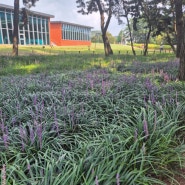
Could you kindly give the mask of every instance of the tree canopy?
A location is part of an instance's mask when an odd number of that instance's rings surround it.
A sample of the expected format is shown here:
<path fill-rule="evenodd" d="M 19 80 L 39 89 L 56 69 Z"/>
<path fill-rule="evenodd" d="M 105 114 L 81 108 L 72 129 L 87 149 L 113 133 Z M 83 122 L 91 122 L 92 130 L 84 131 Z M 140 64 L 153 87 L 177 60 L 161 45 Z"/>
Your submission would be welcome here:
<path fill-rule="evenodd" d="M 100 18 L 100 24 L 102 36 L 103 44 L 104 42 L 104 47 L 105 55 L 107 56 L 111 54 L 113 54 L 113 52 L 111 48 L 109 40 L 107 36 L 107 30 L 110 23 L 110 21 L 113 15 L 116 15 L 116 7 L 118 3 L 118 0 L 76 0 L 77 6 L 79 9 L 79 11 L 78 12 L 83 14 L 86 15 L 90 14 L 94 12 L 99 12 Z"/>
<path fill-rule="evenodd" d="M 141 18 L 146 22 L 146 27 L 148 32 L 146 36 L 145 42 L 145 46 L 144 55 L 146 55 L 147 51 L 147 46 L 151 37 L 152 36 L 165 35 L 166 40 L 175 52 L 180 61 L 180 64 L 178 78 L 181 80 L 185 80 L 185 47 L 184 49 L 185 43 L 185 32 L 184 34 L 185 26 L 184 27 L 185 20 L 184 16 L 185 4 L 185 0 L 133 0 L 127 1 L 123 0 L 119 0 L 119 6 L 120 6 L 118 16 L 119 22 L 121 18 L 124 17 L 126 18 L 128 23 L 128 17 L 132 18 L 133 24 L 133 29 L 138 32 L 138 23 Z M 130 24 L 127 25 L 130 31 L 130 37 L 132 42 L 133 36 L 130 28 Z M 176 51 L 175 49 L 174 44 L 178 45 Z"/>

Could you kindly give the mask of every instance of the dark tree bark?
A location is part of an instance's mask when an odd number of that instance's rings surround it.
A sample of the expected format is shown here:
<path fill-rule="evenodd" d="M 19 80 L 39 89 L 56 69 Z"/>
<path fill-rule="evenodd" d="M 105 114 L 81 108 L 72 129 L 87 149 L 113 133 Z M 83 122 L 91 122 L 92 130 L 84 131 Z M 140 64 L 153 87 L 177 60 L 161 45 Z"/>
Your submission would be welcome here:
<path fill-rule="evenodd" d="M 118 18 L 118 22 L 121 24 L 124 22 L 121 19 L 121 17 L 125 17 L 127 22 L 127 26 L 128 28 L 130 41 L 133 55 L 136 55 L 136 53 L 134 49 L 133 36 L 130 22 L 129 15 L 130 14 L 134 15 L 133 8 L 131 11 L 131 7 L 133 7 L 133 3 L 132 5 L 133 2 L 130 2 L 121 0 L 119 5 L 120 9 L 118 9 L 118 13 L 119 11 L 117 18 Z"/>
<path fill-rule="evenodd" d="M 182 0 L 175 0 L 175 4 L 176 20 L 176 25 L 177 41 L 177 46 L 176 57 L 180 57 L 180 54 L 183 42 L 182 43 L 184 35 L 183 24 L 183 17 L 182 4 Z"/>
<path fill-rule="evenodd" d="M 107 20 L 105 24 L 105 17 L 103 9 L 101 4 L 99 0 L 96 0 L 97 5 L 99 10 L 100 15 L 101 29 L 102 35 L 102 39 L 104 44 L 104 48 L 105 56 L 109 56 L 109 55 L 113 54 L 113 53 L 110 43 L 106 34 L 108 28 L 112 15 L 111 11 L 111 7 L 110 7 Z"/>
<path fill-rule="evenodd" d="M 13 22 L 14 26 L 13 35 L 13 50 L 12 55 L 14 56 L 18 56 L 18 51 L 19 37 L 19 33 L 18 35 L 19 31 L 19 0 L 14 0 L 14 17 Z"/>
<path fill-rule="evenodd" d="M 177 40 L 177 48 L 176 55 L 180 62 L 178 76 L 179 80 L 184 81 L 185 81 L 185 39 L 184 28 L 185 30 L 183 15 L 182 2 L 183 4 L 182 0 L 176 0 L 174 1 L 175 3 L 176 21 Z"/>
<path fill-rule="evenodd" d="M 127 13 L 126 18 L 128 27 L 130 40 L 131 44 L 132 51 L 133 55 L 136 55 L 136 53 L 134 49 L 133 39 L 132 34 L 130 23 L 128 16 L 128 15 Z"/>
<path fill-rule="evenodd" d="M 13 45 L 12 55 L 14 56 L 18 56 L 18 52 L 19 38 L 19 16 L 20 10 L 19 12 L 20 8 L 20 0 L 14 0 L 14 13 L 13 24 L 14 28 L 13 31 L 13 35 L 12 39 Z M 36 1 L 39 1 L 37 0 L 23 0 L 24 7 L 25 5 L 28 8 L 32 8 L 30 7 L 35 6 Z M 23 21 L 25 25 L 28 23 L 27 18 L 28 20 L 28 15 L 26 13 L 26 9 L 24 9 L 22 13 L 24 12 L 23 17 L 22 19 L 25 21 Z"/>
<path fill-rule="evenodd" d="M 175 48 L 171 38 L 168 32 L 165 34 L 167 34 L 166 38 L 167 42 L 171 47 L 174 53 L 176 53 L 176 48 Z"/>
<path fill-rule="evenodd" d="M 146 56 L 148 51 L 148 46 L 149 42 L 152 29 L 150 25 L 149 28 L 145 41 L 145 44 L 144 51 L 143 55 Z"/>
<path fill-rule="evenodd" d="M 103 44 L 104 42 L 104 48 L 105 56 L 109 56 L 110 54 L 114 54 L 113 53 L 110 43 L 106 34 L 102 34 Z"/>

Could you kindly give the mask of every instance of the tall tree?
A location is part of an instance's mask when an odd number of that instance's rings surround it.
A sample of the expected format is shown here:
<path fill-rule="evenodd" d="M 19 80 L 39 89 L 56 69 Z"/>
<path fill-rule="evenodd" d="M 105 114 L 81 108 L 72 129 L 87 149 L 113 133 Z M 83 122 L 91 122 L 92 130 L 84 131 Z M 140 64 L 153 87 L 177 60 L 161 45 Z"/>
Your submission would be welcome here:
<path fill-rule="evenodd" d="M 158 1 L 154 0 L 133 0 L 129 2 L 129 3 L 131 2 L 131 5 L 129 13 L 133 20 L 133 29 L 136 31 L 138 31 L 138 26 L 139 20 L 141 20 L 146 23 L 141 29 L 143 29 L 144 27 L 145 33 L 144 50 L 143 55 L 146 56 L 148 51 L 148 46 L 151 36 L 152 32 L 156 29 L 156 27 L 158 20 L 159 15 Z"/>
<path fill-rule="evenodd" d="M 183 0 L 174 0 L 175 6 L 176 18 L 176 22 L 177 38 L 177 48 L 176 55 L 179 59 L 180 63 L 179 67 L 179 71 L 178 76 L 179 80 L 181 80 L 185 81 L 185 35 L 184 31 L 185 27 L 185 20 L 183 16 Z"/>
<path fill-rule="evenodd" d="M 18 56 L 18 52 L 19 36 L 19 22 L 20 6 L 20 0 L 14 0 L 14 16 L 13 23 L 14 27 L 13 34 L 13 48 L 12 55 L 14 56 Z M 35 6 L 36 1 L 39 1 L 37 0 L 23 0 L 23 3 L 26 8 L 30 8 L 31 6 Z M 28 15 L 24 13 L 25 11 L 25 9 L 23 9 L 23 16 L 24 24 L 26 24 L 26 20 L 28 19 L 24 16 L 26 16 Z"/>
<path fill-rule="evenodd" d="M 147 55 L 149 40 L 150 42 L 150 37 L 153 29 L 154 31 L 155 27 L 155 21 L 154 23 L 155 18 L 158 14 L 158 11 L 157 4 L 155 4 L 155 0 L 153 1 L 148 1 L 144 0 L 140 2 L 141 11 L 142 13 L 140 17 L 138 18 L 144 18 L 147 23 L 147 32 L 145 40 L 145 44 L 144 51 L 143 55 L 145 56 Z"/>
<path fill-rule="evenodd" d="M 179 60 L 180 63 L 178 73 L 178 79 L 182 81 L 185 81 L 185 32 L 184 34 L 185 26 L 185 19 L 184 15 L 185 5 L 185 0 L 158 0 L 158 2 L 162 3 L 166 6 L 160 9 L 162 10 L 161 15 L 165 15 L 161 17 L 160 21 L 163 21 L 166 29 L 162 30 L 163 31 L 168 33 L 172 32 L 175 37 L 176 43 L 177 43 L 176 56 Z M 170 39 L 172 38 L 167 37 Z M 172 49 L 174 50 L 173 46 Z M 171 46 L 173 43 L 172 41 L 172 43 Z"/>
<path fill-rule="evenodd" d="M 100 16 L 100 24 L 101 28 L 102 38 L 104 45 L 105 56 L 108 56 L 113 53 L 109 40 L 107 36 L 107 32 L 108 28 L 111 18 L 115 12 L 115 7 L 118 1 L 119 0 L 76 0 L 77 6 L 78 8 L 82 8 L 77 12 L 84 14 L 85 15 L 90 14 L 94 12 L 99 12 Z M 106 17 L 107 15 L 107 19 Z"/>
<path fill-rule="evenodd" d="M 133 26 L 134 24 L 135 26 L 135 21 L 137 21 L 136 17 L 138 16 L 137 6 L 136 5 L 135 7 L 136 3 L 135 1 L 131 1 L 119 0 L 119 6 L 118 4 L 119 8 L 116 10 L 118 10 L 117 14 L 118 22 L 121 23 L 123 22 L 121 18 L 123 17 L 126 18 L 127 25 L 130 41 L 133 55 L 137 55 L 136 54 L 134 47 L 133 30 L 131 26 L 131 21 L 133 21 L 134 22 Z M 130 16 L 135 17 L 132 19 L 130 19 Z"/>
<path fill-rule="evenodd" d="M 175 53 L 176 53 L 176 49 L 175 49 L 174 45 L 176 41 L 176 30 L 175 21 L 176 23 L 175 16 L 175 9 L 174 0 L 160 0 L 157 2 L 155 2 L 157 6 L 158 12 L 157 16 L 153 17 L 153 22 L 155 29 L 153 33 L 153 36 L 159 36 L 159 35 L 163 36 L 163 40 L 165 40 L 171 47 L 174 52 Z"/>
<path fill-rule="evenodd" d="M 18 51 L 19 35 L 19 31 L 18 33 L 19 25 L 19 0 L 14 0 L 14 16 L 13 23 L 14 27 L 13 34 L 13 50 L 12 55 L 14 56 L 18 56 Z"/>
<path fill-rule="evenodd" d="M 132 10 L 130 15 L 136 20 L 134 24 L 133 22 L 133 28 L 134 26 L 136 30 L 137 28 L 137 19 L 141 18 L 145 18 L 145 20 L 148 24 L 149 30 L 154 31 L 156 30 L 157 35 L 162 33 L 162 32 L 166 34 L 167 36 L 167 40 L 171 46 L 174 51 L 175 51 L 173 44 L 172 38 L 170 38 L 170 34 L 171 35 L 175 36 L 175 39 L 177 43 L 176 56 L 179 60 L 180 62 L 178 76 L 179 80 L 181 80 L 185 81 L 185 31 L 184 33 L 185 27 L 185 0 L 131 0 L 129 1 L 119 0 L 125 2 L 133 3 L 133 7 L 131 7 L 131 10 L 134 9 L 138 11 L 138 14 L 134 14 L 133 15 Z M 148 40 L 150 37 L 150 32 L 147 37 Z"/>

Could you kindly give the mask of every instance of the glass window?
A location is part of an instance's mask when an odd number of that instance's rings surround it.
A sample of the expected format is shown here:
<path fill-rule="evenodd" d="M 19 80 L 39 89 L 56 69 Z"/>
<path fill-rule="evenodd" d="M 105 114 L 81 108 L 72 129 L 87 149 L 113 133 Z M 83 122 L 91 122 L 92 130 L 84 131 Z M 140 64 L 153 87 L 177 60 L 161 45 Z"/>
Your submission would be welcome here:
<path fill-rule="evenodd" d="M 1 22 L 2 28 L 6 28 L 6 26 L 5 13 L 4 12 L 0 12 Z"/>
<path fill-rule="evenodd" d="M 30 31 L 33 31 L 32 21 L 32 17 L 29 17 L 29 27 Z"/>
<path fill-rule="evenodd" d="M 49 33 L 47 33 L 47 40 L 46 44 L 50 44 L 49 37 Z"/>
<path fill-rule="evenodd" d="M 42 35 L 43 34 L 39 33 L 39 44 L 42 45 L 43 43 Z"/>
<path fill-rule="evenodd" d="M 24 26 L 25 30 L 30 30 L 28 28 L 28 24 L 27 24 Z"/>
<path fill-rule="evenodd" d="M 48 19 L 46 22 L 46 32 L 49 32 Z"/>
<path fill-rule="evenodd" d="M 45 46 L 46 42 L 46 36 L 44 32 L 43 34 L 43 43 Z"/>
<path fill-rule="evenodd" d="M 63 27 L 64 34 L 64 38 L 66 41 L 67 38 L 66 27 L 65 23 Z"/>
<path fill-rule="evenodd" d="M 40 31 L 42 31 L 41 27 L 42 25 L 41 24 L 41 20 L 42 19 L 38 18 L 38 31 L 42 32 Z"/>
<path fill-rule="evenodd" d="M 8 39 L 7 30 L 6 29 L 2 29 L 3 34 L 3 38 L 4 44 L 8 44 Z"/>
<path fill-rule="evenodd" d="M 30 44 L 34 44 L 34 41 L 33 32 L 30 32 Z"/>
<path fill-rule="evenodd" d="M 8 30 L 9 36 L 10 44 L 12 44 L 13 32 L 12 30 Z"/>
<path fill-rule="evenodd" d="M 38 17 L 35 15 L 30 14 L 29 18 L 28 19 L 28 25 L 26 25 L 23 27 L 20 26 L 19 29 L 20 37 L 20 41 L 24 39 L 25 43 L 28 44 L 41 44 L 39 45 L 45 44 L 49 44 L 50 40 L 49 39 L 49 18 Z M 10 10 L 0 9 L 0 44 L 8 44 L 12 43 L 13 27 L 13 11 Z M 62 32 L 62 36 L 63 36 L 66 38 L 71 39 L 72 35 L 72 29 L 71 25 L 67 25 L 65 30 L 67 31 Z M 21 18 L 21 14 L 20 13 L 19 18 Z"/>
<path fill-rule="evenodd" d="M 1 31 L 0 32 L 0 44 L 3 44 L 3 42 L 2 39 L 3 41 Z"/>
<path fill-rule="evenodd" d="M 45 27 L 46 22 L 45 19 L 42 19 L 42 31 L 45 32 L 46 32 Z"/>
<path fill-rule="evenodd" d="M 36 32 L 34 32 L 35 40 L 35 44 L 38 44 L 38 33 Z"/>
<path fill-rule="evenodd" d="M 7 19 L 8 29 L 13 29 L 12 21 L 11 17 L 11 13 L 6 13 Z"/>
<path fill-rule="evenodd" d="M 25 31 L 25 34 L 26 44 L 30 44 L 29 40 L 29 36 L 28 31 Z"/>
<path fill-rule="evenodd" d="M 36 17 L 33 17 L 33 19 L 34 31 L 37 31 L 37 22 Z"/>

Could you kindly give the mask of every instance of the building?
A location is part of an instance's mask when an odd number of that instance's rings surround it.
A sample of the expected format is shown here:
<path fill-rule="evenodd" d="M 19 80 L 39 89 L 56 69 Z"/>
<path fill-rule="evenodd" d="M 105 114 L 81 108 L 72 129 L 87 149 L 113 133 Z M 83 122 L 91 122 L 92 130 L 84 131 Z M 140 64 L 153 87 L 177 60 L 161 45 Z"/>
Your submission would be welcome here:
<path fill-rule="evenodd" d="M 28 25 L 25 26 L 19 25 L 19 44 L 26 45 L 32 44 L 33 45 L 49 45 L 50 43 L 50 18 L 52 18 L 55 16 L 47 14 L 33 11 L 29 11 L 29 16 Z M 12 44 L 13 22 L 13 6 L 6 5 L 2 4 L 0 4 L 0 44 Z"/>
<path fill-rule="evenodd" d="M 55 16 L 47 14 L 34 11 L 29 11 L 28 25 L 24 26 L 20 21 L 19 29 L 19 44 L 24 45 L 50 45 L 65 46 L 70 45 L 68 46 L 79 45 L 85 45 L 89 46 L 91 44 L 91 40 L 90 36 L 92 27 L 81 25 L 66 22 L 58 21 L 51 21 L 49 20 Z M 14 7 L 8 5 L 0 4 L 0 44 L 12 44 L 13 24 L 13 11 Z M 20 19 L 21 21 L 21 13 L 20 15 Z"/>
<path fill-rule="evenodd" d="M 51 42 L 53 45 L 62 46 L 70 46 L 81 45 L 85 45 L 90 46 L 91 44 L 91 31 L 92 27 L 76 24 L 67 22 L 59 21 L 51 21 L 50 26 L 50 34 Z"/>

